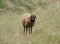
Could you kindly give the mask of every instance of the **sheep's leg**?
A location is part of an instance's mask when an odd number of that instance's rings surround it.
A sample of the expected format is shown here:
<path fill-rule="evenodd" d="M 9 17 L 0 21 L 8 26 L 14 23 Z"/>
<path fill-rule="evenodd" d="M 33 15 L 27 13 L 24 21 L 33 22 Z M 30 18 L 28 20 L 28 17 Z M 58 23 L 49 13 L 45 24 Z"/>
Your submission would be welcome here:
<path fill-rule="evenodd" d="M 24 27 L 24 33 L 25 31 L 25 25 Z"/>
<path fill-rule="evenodd" d="M 29 34 L 30 32 L 30 26 L 29 28 Z"/>
<path fill-rule="evenodd" d="M 31 28 L 31 34 L 32 32 L 32 26 Z"/>

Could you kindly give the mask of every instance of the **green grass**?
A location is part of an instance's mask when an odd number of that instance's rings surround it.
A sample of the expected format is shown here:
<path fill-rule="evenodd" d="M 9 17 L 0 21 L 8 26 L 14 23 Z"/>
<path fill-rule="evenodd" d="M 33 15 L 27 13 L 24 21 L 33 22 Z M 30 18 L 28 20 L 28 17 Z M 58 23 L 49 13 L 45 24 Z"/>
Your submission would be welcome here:
<path fill-rule="evenodd" d="M 28 33 L 27 36 L 23 31 L 23 27 L 21 22 L 21 18 L 22 16 L 26 11 L 26 9 L 24 8 L 20 8 L 24 10 L 21 11 L 21 9 L 20 11 L 18 7 L 16 7 L 16 9 L 17 10 L 11 11 L 9 8 L 8 11 L 4 10 L 5 11 L 1 13 L 0 11 L 1 15 L 0 16 L 0 44 L 60 44 L 60 5 L 59 7 L 60 3 L 53 3 L 55 4 L 47 5 L 49 6 L 45 9 L 41 8 L 42 7 L 38 7 L 34 10 L 36 11 L 32 11 L 36 14 L 37 17 L 35 26 L 33 28 L 33 33 L 31 34 Z M 2 15 L 2 13 L 3 13 L 3 14 Z M 15 9 L 15 8 L 14 8 L 14 9 Z"/>
<path fill-rule="evenodd" d="M 0 8 L 5 8 L 5 4 L 6 0 L 0 0 Z"/>

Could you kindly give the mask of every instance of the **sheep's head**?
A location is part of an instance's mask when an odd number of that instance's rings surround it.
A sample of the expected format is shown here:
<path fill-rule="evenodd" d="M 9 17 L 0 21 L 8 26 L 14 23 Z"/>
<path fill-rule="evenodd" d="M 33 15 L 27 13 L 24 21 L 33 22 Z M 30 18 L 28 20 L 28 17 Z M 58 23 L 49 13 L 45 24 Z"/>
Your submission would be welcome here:
<path fill-rule="evenodd" d="M 35 22 L 36 16 L 35 15 L 31 15 L 30 20 L 31 22 Z"/>

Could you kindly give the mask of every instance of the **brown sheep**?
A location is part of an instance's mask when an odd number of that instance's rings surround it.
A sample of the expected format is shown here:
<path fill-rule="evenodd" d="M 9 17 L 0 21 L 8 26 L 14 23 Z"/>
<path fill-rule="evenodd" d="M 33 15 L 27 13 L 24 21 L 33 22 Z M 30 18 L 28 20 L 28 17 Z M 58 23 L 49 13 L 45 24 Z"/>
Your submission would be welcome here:
<path fill-rule="evenodd" d="M 29 29 L 29 33 L 32 33 L 32 28 L 34 25 L 36 16 L 34 14 L 30 15 L 29 13 L 25 13 L 22 18 L 22 24 L 24 28 L 24 33 L 26 30 L 26 34 L 28 29 Z"/>

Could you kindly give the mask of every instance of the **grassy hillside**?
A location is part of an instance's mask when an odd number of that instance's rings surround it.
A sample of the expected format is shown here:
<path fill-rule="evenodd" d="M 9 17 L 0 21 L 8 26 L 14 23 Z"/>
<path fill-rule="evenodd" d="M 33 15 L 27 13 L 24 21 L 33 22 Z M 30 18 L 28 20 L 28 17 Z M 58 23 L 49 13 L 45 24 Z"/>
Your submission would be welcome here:
<path fill-rule="evenodd" d="M 0 0 L 0 44 L 60 44 L 60 0 Z M 33 28 L 33 33 L 31 34 L 28 33 L 27 35 L 23 32 L 23 28 L 21 23 L 21 19 L 22 15 L 26 12 L 27 12 L 31 13 L 34 12 L 35 13 L 37 17 L 35 26 Z"/>

